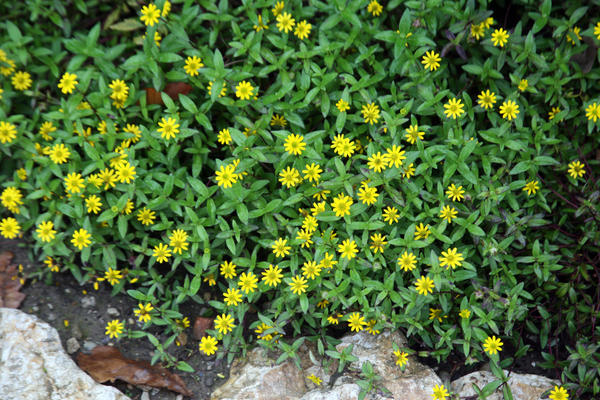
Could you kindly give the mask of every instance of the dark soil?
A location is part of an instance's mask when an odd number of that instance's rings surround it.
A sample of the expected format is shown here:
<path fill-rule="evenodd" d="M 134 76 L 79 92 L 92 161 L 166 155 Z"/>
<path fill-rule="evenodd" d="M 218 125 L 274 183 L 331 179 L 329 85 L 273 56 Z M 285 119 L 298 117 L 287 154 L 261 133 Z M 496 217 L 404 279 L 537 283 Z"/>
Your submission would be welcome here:
<path fill-rule="evenodd" d="M 110 339 L 105 333 L 106 324 L 115 318 L 125 322 L 125 329 L 142 330 L 133 312 L 137 306 L 137 301 L 126 294 L 111 295 L 111 290 L 108 284 L 100 285 L 98 290 L 94 290 L 91 284 L 80 286 L 74 278 L 68 273 L 52 273 L 52 284 L 28 279 L 21 291 L 27 295 L 20 308 L 24 312 L 35 315 L 48 323 L 58 331 L 63 347 L 67 350 L 67 340 L 74 337 L 80 346 L 80 350 L 70 355 L 76 363 L 76 355 L 81 351 L 88 353 L 94 347 L 100 345 L 114 345 L 127 358 L 150 361 L 154 352 L 154 347 L 146 338 L 136 339 Z M 191 326 L 185 332 L 188 338 L 186 346 L 172 346 L 165 351 L 190 364 L 195 370 L 194 374 L 170 369 L 181 376 L 190 391 L 194 393 L 193 400 L 204 400 L 209 398 L 212 391 L 227 379 L 229 367 L 224 359 L 216 360 L 215 356 L 208 357 L 198 352 L 198 341 L 193 338 Z M 0 239 L 0 252 L 8 250 L 14 254 L 13 264 L 23 264 L 25 276 L 38 270 L 46 268 L 44 264 L 31 262 L 27 254 L 26 245 L 20 241 Z M 136 387 L 116 380 L 114 386 L 133 399 L 139 399 L 144 391 L 149 391 L 151 400 L 175 400 L 178 394 L 165 389 L 160 390 L 148 387 Z M 188 317 L 192 325 L 196 317 L 205 311 L 199 304 L 184 304 L 181 308 L 181 312 Z M 147 330 L 163 342 L 169 337 L 162 333 L 162 327 L 153 326 Z M 112 315 L 108 314 L 111 308 Z"/>

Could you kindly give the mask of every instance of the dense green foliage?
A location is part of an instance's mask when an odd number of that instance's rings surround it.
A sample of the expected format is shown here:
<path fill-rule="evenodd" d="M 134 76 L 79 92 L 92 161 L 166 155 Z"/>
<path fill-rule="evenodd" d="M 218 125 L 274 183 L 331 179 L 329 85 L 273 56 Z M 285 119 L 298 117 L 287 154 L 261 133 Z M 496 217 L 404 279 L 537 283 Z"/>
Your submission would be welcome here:
<path fill-rule="evenodd" d="M 149 4 L 142 12 L 136 1 L 119 2 L 39 0 L 0 7 L 0 97 L 0 194 L 0 234 L 10 238 L 21 235 L 50 267 L 37 275 L 48 278 L 55 270 L 70 271 L 79 282 L 113 285 L 113 293 L 125 292 L 140 301 L 139 329 L 114 333 L 150 339 L 159 349 L 155 357 L 189 371 L 191 367 L 168 354 L 185 325 L 182 311 L 190 301 L 210 306 L 218 324 L 199 345 L 206 353 L 234 356 L 255 342 L 284 350 L 282 359 L 295 354 L 289 339 L 302 335 L 315 342 L 320 353 L 345 361 L 348 355 L 335 351 L 336 335 L 352 330 L 401 329 L 420 355 L 442 360 L 453 354 L 468 365 L 488 360 L 499 381 L 485 388 L 486 394 L 501 386 L 507 399 L 511 397 L 501 368 L 512 369 L 517 358 L 532 354 L 576 399 L 600 394 L 600 202 L 599 198 L 600 38 L 600 4 L 536 2 L 398 1 L 352 1 L 264 1 L 173 1 L 170 13 L 156 0 L 156 24 Z M 147 330 L 152 325 L 164 326 L 171 337 L 163 344 Z M 222 294 L 239 290 L 241 302 L 226 302 Z M 498 337 L 504 345 L 499 352 L 487 351 Z M 278 239 L 290 250 L 273 251 Z"/>

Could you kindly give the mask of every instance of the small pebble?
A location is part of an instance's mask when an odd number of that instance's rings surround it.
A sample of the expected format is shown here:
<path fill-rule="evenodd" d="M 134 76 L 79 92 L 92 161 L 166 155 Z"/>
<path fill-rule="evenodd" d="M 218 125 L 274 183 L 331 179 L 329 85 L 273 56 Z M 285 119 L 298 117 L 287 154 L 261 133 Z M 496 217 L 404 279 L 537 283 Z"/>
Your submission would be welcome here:
<path fill-rule="evenodd" d="M 81 303 L 83 308 L 88 308 L 93 307 L 97 304 L 96 303 L 95 297 L 91 296 L 86 296 L 81 299 Z"/>
<path fill-rule="evenodd" d="M 50 303 L 47 304 L 48 309 L 52 310 L 54 308 L 52 304 Z"/>
<path fill-rule="evenodd" d="M 140 400 L 150 400 L 150 397 L 148 392 L 146 391 L 144 391 L 141 396 Z"/>
<path fill-rule="evenodd" d="M 135 321 L 131 318 L 129 318 L 128 321 L 127 321 L 129 325 L 134 325 L 135 323 Z"/>
<path fill-rule="evenodd" d="M 37 312 L 39 311 L 39 307 L 37 306 L 33 306 L 32 309 L 33 312 Z"/>
<path fill-rule="evenodd" d="M 107 310 L 107 314 L 112 317 L 116 317 L 119 316 L 120 313 L 119 312 L 116 308 L 112 307 L 109 307 Z"/>
<path fill-rule="evenodd" d="M 63 291 L 67 294 L 71 294 L 72 293 L 71 289 L 67 288 Z"/>
<path fill-rule="evenodd" d="M 56 314 L 55 314 L 51 312 L 49 313 L 43 318 L 47 321 L 54 321 L 56 318 Z"/>
<path fill-rule="evenodd" d="M 85 351 L 90 351 L 97 346 L 96 343 L 95 343 L 91 341 L 87 340 L 83 342 L 83 347 Z"/>
<path fill-rule="evenodd" d="M 181 394 L 177 396 L 176 399 L 177 400 L 183 400 L 183 394 L 182 396 Z"/>
<path fill-rule="evenodd" d="M 160 389 L 156 388 L 152 388 L 154 389 L 150 389 L 152 390 L 150 391 L 152 395 L 157 395 L 160 391 Z"/>
<path fill-rule="evenodd" d="M 66 341 L 66 345 L 67 349 L 66 349 L 68 354 L 72 354 L 76 352 L 80 349 L 80 345 L 76 338 L 75 337 L 71 337 Z"/>
<path fill-rule="evenodd" d="M 77 339 L 81 339 L 83 335 L 78 325 L 74 324 L 73 323 L 71 330 L 71 334 Z"/>

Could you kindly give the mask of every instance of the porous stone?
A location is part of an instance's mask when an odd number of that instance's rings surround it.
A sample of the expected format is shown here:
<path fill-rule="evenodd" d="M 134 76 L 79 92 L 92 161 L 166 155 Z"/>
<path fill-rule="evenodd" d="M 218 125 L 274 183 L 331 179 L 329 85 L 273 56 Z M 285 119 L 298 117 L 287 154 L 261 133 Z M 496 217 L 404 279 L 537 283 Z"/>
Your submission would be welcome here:
<path fill-rule="evenodd" d="M 93 296 L 86 296 L 81 299 L 81 304 L 83 308 L 90 308 L 95 306 L 96 302 L 95 297 Z"/>
<path fill-rule="evenodd" d="M 545 377 L 531 374 L 519 374 L 512 372 L 509 377 L 508 384 L 511 390 L 514 400 L 539 400 L 543 393 L 551 389 L 556 385 L 560 385 L 560 383 Z M 473 396 L 477 393 L 472 389 L 472 384 L 476 384 L 479 388 L 483 388 L 487 384 L 497 379 L 490 371 L 477 371 L 464 376 L 452 382 L 450 386 L 453 392 L 457 393 L 462 397 Z M 501 390 L 489 395 L 487 400 L 503 400 L 503 395 Z M 508 371 L 504 370 L 504 374 L 508 376 Z"/>
<path fill-rule="evenodd" d="M 76 338 L 74 337 L 70 337 L 66 342 L 67 352 L 68 354 L 72 354 L 76 352 L 80 349 L 80 345 Z"/>
<path fill-rule="evenodd" d="M 107 315 L 112 317 L 116 317 L 120 315 L 120 313 L 117 309 L 113 307 L 108 307 L 106 313 L 107 311 Z"/>
<path fill-rule="evenodd" d="M 0 308 L 0 397 L 4 400 L 55 400 L 78 399 L 113 400 L 128 400 L 129 398 L 113 387 L 98 384 L 75 364 L 62 348 L 57 331 L 49 325 L 36 317 L 15 309 Z"/>

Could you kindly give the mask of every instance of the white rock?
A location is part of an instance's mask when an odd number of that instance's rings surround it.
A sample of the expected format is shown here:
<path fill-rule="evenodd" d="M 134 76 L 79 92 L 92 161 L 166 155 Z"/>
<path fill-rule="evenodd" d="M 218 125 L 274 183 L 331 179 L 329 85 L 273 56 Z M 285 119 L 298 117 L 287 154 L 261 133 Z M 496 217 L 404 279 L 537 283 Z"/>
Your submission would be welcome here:
<path fill-rule="evenodd" d="M 148 392 L 146 391 L 144 391 L 141 396 L 140 399 L 141 400 L 150 400 L 150 396 Z"/>
<path fill-rule="evenodd" d="M 63 350 L 57 331 L 47 324 L 36 317 L 22 312 L 16 309 L 0 308 L 0 397 L 4 400 L 60 400 L 83 399 L 106 400 L 126 400 L 130 399 L 113 387 L 98 384 L 88 375 L 79 368 Z"/>
<path fill-rule="evenodd" d="M 66 342 L 67 352 L 68 354 L 72 354 L 76 352 L 80 349 L 80 345 L 76 338 L 74 337 L 70 337 Z"/>
<path fill-rule="evenodd" d="M 82 307 L 85 308 L 90 308 L 95 306 L 96 302 L 95 297 L 93 296 L 84 296 L 81 300 Z"/>
<path fill-rule="evenodd" d="M 544 392 L 551 389 L 556 385 L 560 385 L 560 383 L 545 377 L 536 375 L 511 373 L 509 377 L 508 384 L 511 389 L 514 400 L 538 400 Z M 463 397 L 477 395 L 472 388 L 472 384 L 476 384 L 479 388 L 483 388 L 486 384 L 497 379 L 490 371 L 478 371 L 459 378 L 451 383 L 451 390 Z M 501 390 L 488 396 L 488 400 L 503 400 Z M 508 375 L 508 371 L 504 370 L 505 375 Z"/>
<path fill-rule="evenodd" d="M 120 315 L 120 313 L 117 309 L 113 307 L 108 307 L 106 313 L 107 311 L 107 315 L 112 317 L 116 317 Z"/>

